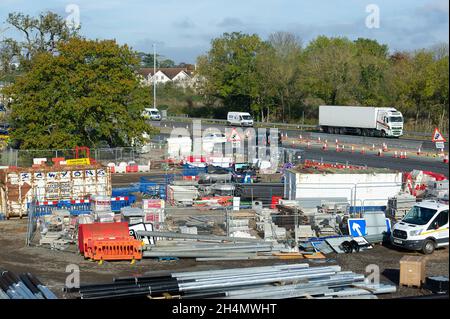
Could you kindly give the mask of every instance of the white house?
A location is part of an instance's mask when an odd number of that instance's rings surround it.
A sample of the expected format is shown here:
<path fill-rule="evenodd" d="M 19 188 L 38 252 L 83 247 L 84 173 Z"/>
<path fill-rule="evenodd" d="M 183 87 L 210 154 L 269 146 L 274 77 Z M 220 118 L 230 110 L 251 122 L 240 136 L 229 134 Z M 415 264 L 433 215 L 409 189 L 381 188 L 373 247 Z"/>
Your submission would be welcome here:
<path fill-rule="evenodd" d="M 194 82 L 193 79 L 194 78 L 193 71 L 187 68 L 157 68 L 155 74 L 153 68 L 144 68 L 139 70 L 139 74 L 143 77 L 143 85 L 152 85 L 153 83 L 160 84 L 165 84 L 169 82 L 175 83 L 175 84 L 185 88 L 188 87 L 192 87 Z"/>

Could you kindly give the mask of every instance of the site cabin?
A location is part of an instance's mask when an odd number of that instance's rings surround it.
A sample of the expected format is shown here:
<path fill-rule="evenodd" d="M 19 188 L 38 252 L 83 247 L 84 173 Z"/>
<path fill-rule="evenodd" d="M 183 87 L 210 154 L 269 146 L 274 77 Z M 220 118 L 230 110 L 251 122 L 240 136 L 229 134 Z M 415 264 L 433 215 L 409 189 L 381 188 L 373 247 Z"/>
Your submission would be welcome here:
<path fill-rule="evenodd" d="M 437 247 L 449 246 L 449 205 L 434 201 L 424 201 L 413 206 L 409 212 L 404 216 L 402 220 L 394 225 L 392 229 L 391 242 L 394 246 L 410 250 L 421 251 L 425 254 L 432 254 Z"/>
<path fill-rule="evenodd" d="M 323 132 L 333 134 L 354 134 L 364 136 L 399 137 L 403 135 L 403 118 L 402 113 L 393 108 L 361 107 L 363 106 L 340 106 L 324 105 L 319 107 L 319 126 Z"/>
<path fill-rule="evenodd" d="M 387 205 L 389 198 L 394 196 L 401 191 L 403 178 L 402 173 L 379 168 L 369 168 L 365 170 L 339 169 L 330 169 L 330 171 L 305 168 L 301 166 L 286 170 L 284 182 L 284 198 L 289 200 L 306 201 L 323 199 L 332 200 L 330 199 L 343 200 L 353 209 L 357 210 L 361 209 L 366 210 L 384 210 Z"/>
<path fill-rule="evenodd" d="M 227 124 L 231 126 L 245 126 L 252 127 L 254 123 L 253 119 L 250 113 L 244 112 L 229 112 L 227 116 Z"/>
<path fill-rule="evenodd" d="M 144 118 L 156 121 L 161 121 L 161 116 L 160 111 L 156 108 L 145 108 L 142 114 L 142 115 Z"/>

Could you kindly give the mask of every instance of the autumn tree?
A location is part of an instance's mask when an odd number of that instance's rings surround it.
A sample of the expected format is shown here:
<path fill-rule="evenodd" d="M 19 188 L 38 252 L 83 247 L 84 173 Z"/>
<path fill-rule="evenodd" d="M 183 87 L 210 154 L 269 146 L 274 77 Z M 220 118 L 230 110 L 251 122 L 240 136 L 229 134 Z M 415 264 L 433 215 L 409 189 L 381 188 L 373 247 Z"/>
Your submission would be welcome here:
<path fill-rule="evenodd" d="M 150 97 L 146 89 L 141 87 L 136 71 L 140 64 L 137 55 L 126 46 L 120 46 L 113 40 L 93 41 L 76 38 L 72 38 L 67 41 L 58 43 L 55 48 L 59 53 L 44 52 L 38 53 L 31 59 L 29 71 L 3 91 L 12 101 L 9 106 L 12 111 L 10 120 L 13 129 L 11 135 L 15 146 L 25 149 L 71 148 L 77 145 L 85 145 L 94 147 L 105 142 L 111 146 L 129 146 L 143 140 L 143 132 L 152 133 L 152 129 L 141 116 L 144 107 L 151 104 Z"/>

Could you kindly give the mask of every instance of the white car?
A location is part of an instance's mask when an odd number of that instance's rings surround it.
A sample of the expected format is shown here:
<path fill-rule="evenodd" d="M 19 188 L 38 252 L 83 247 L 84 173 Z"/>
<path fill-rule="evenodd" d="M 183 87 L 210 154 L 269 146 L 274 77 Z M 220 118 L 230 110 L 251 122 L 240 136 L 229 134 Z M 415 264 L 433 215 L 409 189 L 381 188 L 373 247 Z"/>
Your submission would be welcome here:
<path fill-rule="evenodd" d="M 161 115 L 158 109 L 154 108 L 145 108 L 142 114 L 142 115 L 144 118 L 156 121 L 161 121 Z"/>
<path fill-rule="evenodd" d="M 205 143 L 211 143 L 215 144 L 226 143 L 227 141 L 225 134 L 221 133 L 207 133 L 203 136 L 203 140 L 201 140 Z"/>

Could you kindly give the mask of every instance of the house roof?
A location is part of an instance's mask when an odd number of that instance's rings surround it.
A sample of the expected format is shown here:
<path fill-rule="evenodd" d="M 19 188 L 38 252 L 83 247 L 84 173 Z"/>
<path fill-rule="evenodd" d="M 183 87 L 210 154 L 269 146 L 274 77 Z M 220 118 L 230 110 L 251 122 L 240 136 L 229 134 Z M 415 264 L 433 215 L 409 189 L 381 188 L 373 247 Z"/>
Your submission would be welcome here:
<path fill-rule="evenodd" d="M 192 72 L 187 69 L 189 68 L 158 68 L 157 67 L 156 72 L 160 71 L 165 74 L 168 78 L 172 80 L 173 78 L 181 72 L 185 72 L 187 75 L 192 76 Z M 155 70 L 152 68 L 143 68 L 139 70 L 139 74 L 143 75 L 145 77 L 152 76 L 154 75 L 153 71 Z"/>

